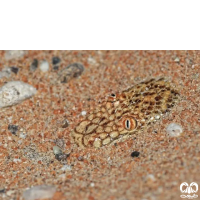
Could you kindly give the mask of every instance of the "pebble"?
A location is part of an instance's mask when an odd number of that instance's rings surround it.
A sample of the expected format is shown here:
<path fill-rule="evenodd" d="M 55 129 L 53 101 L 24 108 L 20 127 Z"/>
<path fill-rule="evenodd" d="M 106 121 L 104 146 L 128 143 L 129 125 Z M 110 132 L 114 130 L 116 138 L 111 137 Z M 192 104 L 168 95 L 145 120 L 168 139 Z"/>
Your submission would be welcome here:
<path fill-rule="evenodd" d="M 86 111 L 82 111 L 81 114 L 83 116 L 84 116 L 88 113 Z"/>
<path fill-rule="evenodd" d="M 134 150 L 131 154 L 131 157 L 138 157 L 140 153 L 141 152 L 135 151 Z"/>
<path fill-rule="evenodd" d="M 21 159 L 14 158 L 13 161 L 14 162 L 16 163 L 21 162 Z"/>
<path fill-rule="evenodd" d="M 59 79 L 61 82 L 62 83 L 66 83 L 73 78 L 77 78 L 78 77 L 82 74 L 84 70 L 84 66 L 80 63 L 74 63 L 67 66 L 67 67 L 60 71 L 58 75 L 59 75 Z"/>
<path fill-rule="evenodd" d="M 91 184 L 90 182 L 90 186 L 93 187 L 96 185 L 92 182 Z"/>
<path fill-rule="evenodd" d="M 60 127 L 64 128 L 67 128 L 69 125 L 69 121 L 66 119 L 65 118 L 62 122 L 62 126 Z"/>
<path fill-rule="evenodd" d="M 24 200 L 28 200 L 45 199 L 51 198 L 53 197 L 55 192 L 56 192 L 56 190 L 55 186 L 43 185 L 39 185 L 41 186 L 35 186 L 23 192 L 23 196 Z"/>
<path fill-rule="evenodd" d="M 5 193 L 6 190 L 4 188 L 0 188 L 0 193 Z"/>
<path fill-rule="evenodd" d="M 4 67 L 0 73 L 0 79 L 4 77 L 8 78 L 9 76 L 10 78 L 11 72 L 11 68 L 9 67 L 5 67 L 5 69 Z"/>
<path fill-rule="evenodd" d="M 11 141 L 13 140 L 12 137 L 8 136 L 8 140 Z"/>
<path fill-rule="evenodd" d="M 53 150 L 55 157 L 58 161 L 65 160 L 66 160 L 69 155 L 67 154 L 63 154 L 62 150 L 60 150 L 62 149 L 57 146 L 55 146 L 54 145 Z"/>
<path fill-rule="evenodd" d="M 168 125 L 166 129 L 167 133 L 170 137 L 178 137 L 182 134 L 183 130 L 181 126 L 175 123 L 172 123 Z"/>
<path fill-rule="evenodd" d="M 8 190 L 6 193 L 7 196 L 10 196 L 14 194 L 16 192 L 13 190 Z"/>
<path fill-rule="evenodd" d="M 88 62 L 89 64 L 93 64 L 93 65 L 98 63 L 96 61 L 93 57 L 89 56 L 91 57 L 88 57 Z"/>
<path fill-rule="evenodd" d="M 34 72 L 38 67 L 38 60 L 36 59 L 34 59 L 30 66 L 30 71 Z"/>
<path fill-rule="evenodd" d="M 55 65 L 57 66 L 53 66 L 53 70 L 55 71 L 59 70 L 59 66 Z"/>
<path fill-rule="evenodd" d="M 177 56 L 174 60 L 174 62 L 178 62 L 176 63 L 180 62 L 179 56 L 178 58 Z"/>
<path fill-rule="evenodd" d="M 8 129 L 12 134 L 16 135 L 16 134 L 18 130 L 18 126 L 14 125 L 8 125 Z"/>
<path fill-rule="evenodd" d="M 49 63 L 45 60 L 43 61 L 41 61 L 40 66 L 39 66 L 41 71 L 43 72 L 47 72 L 49 69 Z"/>
<path fill-rule="evenodd" d="M 53 149 L 54 155 L 61 154 L 62 154 L 62 152 L 61 148 L 57 147 L 59 146 L 54 146 Z"/>
<path fill-rule="evenodd" d="M 9 106 L 15 105 L 23 101 L 24 100 L 29 98 L 36 94 L 37 90 L 32 86 L 28 84 L 21 81 L 12 81 L 5 84 L 5 85 L 0 88 L 0 108 L 6 107 Z"/>
<path fill-rule="evenodd" d="M 25 139 L 27 135 L 26 133 L 21 132 L 19 136 L 20 138 Z"/>
<path fill-rule="evenodd" d="M 60 63 L 61 59 L 58 57 L 53 57 L 52 60 L 52 64 L 54 65 L 58 65 L 56 64 Z"/>
<path fill-rule="evenodd" d="M 19 68 L 12 66 L 14 67 L 10 67 L 11 71 L 16 74 L 18 73 L 19 69 Z"/>
<path fill-rule="evenodd" d="M 26 51 L 20 50 L 7 50 L 6 52 L 5 50 L 5 55 L 4 55 L 6 60 L 16 59 L 22 57 L 26 54 Z"/>
<path fill-rule="evenodd" d="M 66 161 L 66 160 L 69 155 L 67 154 L 56 154 L 55 157 L 58 161 Z"/>

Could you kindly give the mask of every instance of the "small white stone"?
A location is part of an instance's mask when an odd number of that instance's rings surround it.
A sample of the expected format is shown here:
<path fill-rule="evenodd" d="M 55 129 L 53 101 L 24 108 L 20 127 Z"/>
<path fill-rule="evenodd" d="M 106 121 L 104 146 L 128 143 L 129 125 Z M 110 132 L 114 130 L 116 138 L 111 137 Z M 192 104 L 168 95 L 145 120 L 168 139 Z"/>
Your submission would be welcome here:
<path fill-rule="evenodd" d="M 28 84 L 21 81 L 12 81 L 5 84 L 5 85 L 0 88 L 0 108 L 5 107 L 11 106 L 19 103 L 26 99 L 27 99 L 34 95 L 37 91 L 34 87 Z"/>
<path fill-rule="evenodd" d="M 86 111 L 82 111 L 81 114 L 83 116 L 84 116 L 88 113 Z"/>
<path fill-rule="evenodd" d="M 160 119 L 160 115 L 155 115 L 155 119 L 157 120 Z"/>
<path fill-rule="evenodd" d="M 14 190 L 10 190 L 5 193 L 7 194 L 5 195 L 10 196 L 16 192 Z"/>
<path fill-rule="evenodd" d="M 72 169 L 73 168 L 69 165 L 62 165 L 64 166 L 60 169 L 63 171 L 71 171 Z"/>
<path fill-rule="evenodd" d="M 55 191 L 56 193 L 56 188 L 53 186 L 43 185 L 39 185 L 41 186 L 35 186 L 25 191 L 24 190 L 23 197 L 26 200 L 46 199 L 51 199 L 54 195 Z"/>
<path fill-rule="evenodd" d="M 59 146 L 54 146 L 53 149 L 54 155 L 61 154 L 62 154 L 62 152 L 61 148 L 57 147 Z"/>
<path fill-rule="evenodd" d="M 89 58 L 88 56 L 88 63 L 91 64 L 96 64 L 97 63 L 95 59 L 94 58 L 90 56 Z"/>
<path fill-rule="evenodd" d="M 22 57 L 26 54 L 26 51 L 20 50 L 8 50 L 6 51 L 5 52 L 5 59 L 8 60 L 14 59 Z"/>
<path fill-rule="evenodd" d="M 27 135 L 26 133 L 21 132 L 19 136 L 20 138 L 25 139 Z"/>
<path fill-rule="evenodd" d="M 49 69 L 49 63 L 48 62 L 44 60 L 44 61 L 41 62 L 39 68 L 40 66 L 40 70 L 43 72 L 47 72 Z"/>
<path fill-rule="evenodd" d="M 13 140 L 12 137 L 8 136 L 8 140 L 11 141 Z"/>
<path fill-rule="evenodd" d="M 173 60 L 176 62 L 180 62 L 180 61 L 179 57 L 177 57 Z"/>
<path fill-rule="evenodd" d="M 152 117 L 151 116 L 150 121 L 153 121 L 154 119 L 154 117 Z"/>
<path fill-rule="evenodd" d="M 194 63 L 191 68 L 194 69 L 195 67 Z"/>
<path fill-rule="evenodd" d="M 167 133 L 170 137 L 178 137 L 182 134 L 183 130 L 181 126 L 175 123 L 172 123 L 168 125 L 166 129 Z"/>
<path fill-rule="evenodd" d="M 22 159 L 13 159 L 13 162 L 17 163 L 22 161 L 20 160 Z"/>
<path fill-rule="evenodd" d="M 93 182 L 89 185 L 92 187 L 96 186 L 95 185 Z"/>
<path fill-rule="evenodd" d="M 8 144 L 6 143 L 2 146 L 5 148 L 7 148 Z"/>

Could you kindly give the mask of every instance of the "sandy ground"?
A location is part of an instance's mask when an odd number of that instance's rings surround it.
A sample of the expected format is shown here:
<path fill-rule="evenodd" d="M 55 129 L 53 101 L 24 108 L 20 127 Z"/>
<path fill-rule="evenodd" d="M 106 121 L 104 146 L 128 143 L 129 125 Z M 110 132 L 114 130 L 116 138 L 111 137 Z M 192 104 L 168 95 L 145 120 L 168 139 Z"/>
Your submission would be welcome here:
<path fill-rule="evenodd" d="M 99 200 L 120 200 L 149 199 L 153 200 L 160 199 L 181 199 L 180 185 L 183 181 L 189 183 L 194 182 L 200 185 L 200 111 L 199 107 L 200 101 L 200 51 L 194 51 L 29 51 L 20 57 L 7 58 L 4 51 L 0 51 L 0 68 L 16 66 L 19 70 L 17 74 L 11 73 L 10 77 L 0 78 L 0 86 L 9 81 L 21 80 L 37 88 L 37 93 L 31 98 L 11 107 L 1 108 L 0 117 L 0 199 L 16 200 L 21 199 L 24 191 L 32 186 L 45 184 L 55 186 L 57 190 L 52 199 L 65 199 L 76 200 L 80 199 Z M 109 94 L 121 91 L 141 81 L 152 77 L 165 77 L 172 81 L 181 95 L 181 100 L 173 110 L 158 122 L 149 126 L 147 130 L 126 140 L 97 149 L 91 148 L 81 149 L 71 142 L 70 131 L 83 119 L 82 112 L 91 110 L 103 99 Z M 66 83 L 61 83 L 58 76 L 59 71 L 75 62 L 83 63 L 85 69 L 81 76 L 72 79 Z M 175 138 L 169 137 L 166 132 L 166 127 L 171 123 L 177 123 L 183 127 L 183 133 L 181 137 Z M 51 66 L 47 72 L 42 72 L 39 67 L 33 73 L 29 68 L 34 59 L 38 59 L 38 61 L 47 60 Z M 52 150 L 54 145 L 60 145 L 63 151 L 70 154 L 67 160 L 57 161 Z M 57 70 L 53 68 L 52 61 L 53 56 L 58 56 L 61 60 Z M 18 126 L 17 134 L 12 134 L 8 129 L 9 124 Z M 141 152 L 139 157 L 130 157 L 133 151 Z M 62 169 L 65 164 L 66 170 Z M 66 121 L 69 124 L 67 128 Z"/>

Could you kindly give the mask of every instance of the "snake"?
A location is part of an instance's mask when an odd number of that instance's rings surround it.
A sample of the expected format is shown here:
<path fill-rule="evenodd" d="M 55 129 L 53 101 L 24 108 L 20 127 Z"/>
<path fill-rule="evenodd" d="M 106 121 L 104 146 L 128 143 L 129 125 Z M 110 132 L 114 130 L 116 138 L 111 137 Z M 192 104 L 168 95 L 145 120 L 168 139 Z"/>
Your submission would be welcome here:
<path fill-rule="evenodd" d="M 93 110 L 80 122 L 78 124 L 71 133 L 72 140 L 81 148 L 90 147 L 98 148 L 110 144 L 114 141 L 118 140 L 121 138 L 133 135 L 144 129 L 144 127 L 148 127 L 150 124 L 159 120 L 167 113 L 171 111 L 178 101 L 180 96 L 179 92 L 170 83 L 167 79 L 162 77 L 163 78 L 152 78 L 134 85 L 131 87 L 121 92 L 111 94 L 104 100 Z"/>

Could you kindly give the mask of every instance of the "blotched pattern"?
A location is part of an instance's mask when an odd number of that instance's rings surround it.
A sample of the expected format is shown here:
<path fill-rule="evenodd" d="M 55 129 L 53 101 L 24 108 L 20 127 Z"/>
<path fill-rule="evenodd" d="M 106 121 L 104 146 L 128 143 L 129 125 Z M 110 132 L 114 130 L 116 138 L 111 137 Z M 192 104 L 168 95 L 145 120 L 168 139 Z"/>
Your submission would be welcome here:
<path fill-rule="evenodd" d="M 115 94 L 111 94 L 109 98 L 105 101 L 82 121 L 75 127 L 71 134 L 76 144 L 81 147 L 100 147 L 109 144 L 113 141 L 120 138 L 128 135 L 137 133 L 141 129 L 149 124 L 158 120 L 175 105 L 179 98 L 179 94 L 174 88 L 170 86 L 170 83 L 163 78 L 158 79 L 153 79 L 146 81 L 140 83 L 120 93 Z"/>

